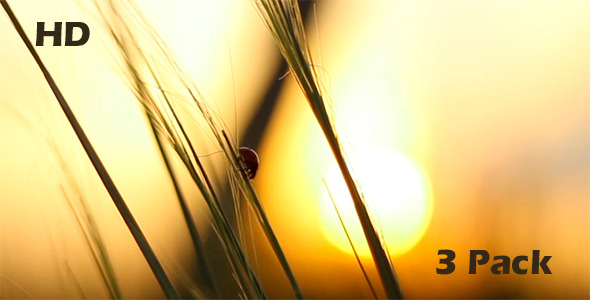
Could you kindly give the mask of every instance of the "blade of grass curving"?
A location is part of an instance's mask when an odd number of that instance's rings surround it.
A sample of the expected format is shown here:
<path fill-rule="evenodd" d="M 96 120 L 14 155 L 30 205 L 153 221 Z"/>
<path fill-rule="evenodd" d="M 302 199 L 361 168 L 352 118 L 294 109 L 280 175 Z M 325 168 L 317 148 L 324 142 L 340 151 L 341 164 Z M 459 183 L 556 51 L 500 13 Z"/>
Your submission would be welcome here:
<path fill-rule="evenodd" d="M 246 170 L 247 168 L 243 160 L 238 158 L 236 152 L 230 150 L 233 160 L 238 163 L 238 170 L 240 170 L 241 186 L 247 196 L 247 198 L 252 206 L 262 228 L 270 244 L 294 291 L 297 298 L 302 300 L 304 297 L 300 287 L 291 269 L 287 259 L 274 232 L 254 187 L 248 176 L 243 170 Z M 221 131 L 226 142 L 230 147 L 231 149 L 235 149 L 225 131 Z"/>
<path fill-rule="evenodd" d="M 68 262 L 67 261 L 63 264 L 65 265 L 64 269 L 67 276 L 68 277 L 74 282 L 74 285 L 76 289 L 80 295 L 80 299 L 88 299 L 79 281 L 75 275 Z"/>
<path fill-rule="evenodd" d="M 204 254 L 204 247 L 202 246 L 200 236 L 196 224 L 188 206 L 188 204 L 180 188 L 177 177 L 172 167 L 170 160 L 152 119 L 148 117 L 151 130 L 154 136 L 160 153 L 161 153 L 164 163 L 173 185 L 180 206 L 191 237 L 192 242 L 196 253 L 198 264 L 206 286 L 211 290 L 214 296 L 218 295 L 217 288 L 212 278 L 210 269 Z M 149 113 L 145 110 L 146 115 Z"/>
<path fill-rule="evenodd" d="M 163 125 L 162 128 L 169 132 L 172 139 L 172 145 L 180 157 L 187 169 L 191 177 L 199 189 L 209 207 L 213 217 L 214 225 L 219 227 L 219 231 L 226 248 L 230 252 L 228 256 L 237 271 L 241 284 L 245 289 L 246 294 L 251 298 L 265 298 L 260 286 L 252 272 L 250 272 L 244 254 L 242 253 L 230 227 L 229 222 L 222 209 L 219 201 L 205 170 L 193 149 L 189 151 L 186 147 L 193 148 L 181 124 L 171 106 L 166 107 L 171 116 L 170 118 L 164 116 L 164 113 L 160 112 L 155 104 L 151 106 L 145 105 L 153 110 L 151 116 L 159 116 L 159 122 Z M 154 101 L 149 95 L 148 91 L 143 91 L 143 96 L 138 97 L 144 101 Z M 136 80 L 137 88 L 141 90 L 143 87 L 140 80 Z M 170 105 L 167 95 L 163 93 L 166 105 Z M 173 122 L 171 125 L 167 122 Z"/>
<path fill-rule="evenodd" d="M 342 147 L 327 110 L 325 104 L 313 65 L 310 52 L 306 42 L 304 26 L 296 0 L 256 0 L 258 10 L 264 22 L 274 38 L 276 43 L 294 76 L 307 99 L 318 122 L 328 142 L 346 183 L 352 199 L 375 263 L 388 298 L 399 299 L 404 297 L 392 264 L 385 251 L 368 213 L 362 196 L 356 184 L 346 161 Z"/>
<path fill-rule="evenodd" d="M 236 172 L 243 168 L 237 155 L 237 148 L 225 137 L 221 119 L 215 116 L 209 108 L 201 101 L 201 97 L 185 75 L 155 31 L 142 17 L 133 4 L 129 3 L 134 13 L 134 17 L 139 18 L 138 25 L 151 36 L 156 47 L 148 47 L 160 51 L 162 55 L 158 56 L 158 62 L 165 62 L 167 67 L 172 67 L 177 79 L 190 95 L 194 103 L 212 130 L 213 134 L 219 143 L 228 160 Z M 193 149 L 185 149 L 182 145 L 192 148 L 190 141 L 183 131 L 182 124 L 173 113 L 173 106 L 167 98 L 163 92 L 165 102 L 166 112 L 171 112 L 171 119 L 176 119 L 174 127 L 163 124 L 169 136 L 173 137 L 172 144 L 179 153 L 194 180 L 202 191 L 211 209 L 215 219 L 219 216 L 224 219 L 224 213 L 216 197 L 213 189 Z M 256 202 L 253 206 L 257 212 L 258 219 L 263 226 L 277 256 L 291 283 L 293 283 L 298 297 L 303 298 L 294 276 L 281 249 L 255 192 L 245 192 L 246 197 L 252 202 Z M 242 176 L 238 176 L 243 191 L 254 190 L 248 178 Z M 231 229 L 224 220 L 221 228 Z M 170 126 L 173 130 L 178 128 L 177 135 L 170 133 Z M 220 230 L 220 236 L 228 235 L 224 230 Z M 149 68 L 151 68 L 148 59 L 143 58 Z M 225 238 L 234 239 L 233 232 Z M 159 78 L 151 70 L 153 79 Z M 235 250 L 240 248 L 236 246 L 229 247 Z M 144 79 L 136 82 L 145 83 Z M 155 115 L 163 115 L 159 113 L 151 113 Z M 161 91 L 166 91 L 161 87 L 159 83 Z M 150 107 L 157 108 L 157 104 Z M 194 168 L 198 167 L 199 171 Z M 196 167 L 192 163 L 196 163 Z"/>
<path fill-rule="evenodd" d="M 192 143 L 188 143 L 191 154 L 204 180 L 207 190 L 209 190 L 211 196 L 209 201 L 211 209 L 215 211 L 216 218 L 222 221 L 222 228 L 226 234 L 226 240 L 231 244 L 230 251 L 235 253 L 232 258 L 238 257 L 239 265 L 241 265 L 246 276 L 242 281 L 248 278 L 248 282 L 254 287 L 255 294 L 257 298 L 267 298 L 260 283 L 250 266 L 243 251 L 240 246 L 239 241 L 232 230 L 227 217 L 215 192 L 212 183 L 194 149 Z M 174 117 L 183 135 L 186 136 L 186 133 L 182 125 L 177 118 L 177 116 L 173 109 L 172 110 Z"/>
<path fill-rule="evenodd" d="M 122 299 L 122 295 L 116 279 L 115 274 L 106 251 L 106 248 L 102 242 L 102 238 L 98 232 L 93 219 L 89 213 L 88 209 L 83 203 L 81 208 L 82 212 L 78 212 L 74 205 L 74 204 L 62 186 L 61 190 L 68 205 L 74 214 L 78 226 L 82 229 L 85 242 L 91 251 L 92 257 L 99 270 L 99 274 L 105 283 L 108 292 L 111 299 Z M 85 201 L 80 194 L 79 197 L 79 202 L 84 203 Z"/>
<path fill-rule="evenodd" d="M 161 119 L 160 122 L 164 122 L 164 128 L 169 131 L 176 131 L 178 126 L 180 133 L 174 135 L 172 143 L 174 148 L 180 157 L 187 169 L 191 177 L 199 189 L 209 207 L 213 217 L 214 225 L 219 227 L 219 231 L 226 248 L 229 252 L 230 261 L 237 271 L 241 284 L 245 289 L 246 294 L 251 298 L 265 298 L 264 293 L 262 292 L 257 280 L 253 274 L 249 269 L 244 255 L 239 247 L 237 240 L 233 235 L 229 222 L 222 209 L 220 203 L 204 168 L 195 154 L 194 149 L 192 149 L 192 156 L 185 147 L 185 142 L 189 148 L 192 146 L 176 117 L 174 112 L 172 112 L 172 118 L 167 120 L 174 122 L 173 126 L 166 121 Z M 166 108 L 173 110 L 170 106 Z"/>
<path fill-rule="evenodd" d="M 44 141 L 58 160 L 61 169 L 66 180 L 65 181 L 74 191 L 78 200 L 76 204 L 67 194 L 64 185 L 60 186 L 63 195 L 75 218 L 75 219 L 82 231 L 83 237 L 87 245 L 91 252 L 92 257 L 106 286 L 108 292 L 111 299 L 122 299 L 123 297 L 109 256 L 97 223 L 85 198 L 65 158 L 61 153 L 57 142 L 53 137 L 40 134 L 40 139 Z M 18 118 L 27 125 L 35 132 L 42 133 L 37 127 L 18 111 L 14 110 L 12 115 Z"/>
<path fill-rule="evenodd" d="M 100 159 L 69 106 L 55 82 L 34 48 L 6 0 L 0 0 L 0 3 L 7 14 L 16 30 L 42 72 L 46 80 L 81 144 L 113 201 L 148 263 L 157 280 L 167 297 L 171 299 L 177 299 L 179 297 L 172 284 L 140 228 Z"/>
<path fill-rule="evenodd" d="M 221 146 L 231 164 L 235 166 L 240 166 L 240 161 L 236 155 L 237 149 L 227 137 L 223 129 L 220 130 L 218 124 L 223 123 L 222 120 L 216 120 L 209 109 L 199 100 L 200 96 L 193 92 L 191 85 L 186 79 L 187 77 L 178 65 L 172 58 L 172 55 L 164 55 L 164 59 L 168 60 L 169 66 L 173 67 L 175 72 L 183 85 L 187 90 L 205 119 L 209 124 L 213 133 Z M 265 229 L 265 233 L 268 237 L 274 251 L 277 256 L 293 287 L 298 298 L 303 298 L 301 291 L 289 266 L 285 256 L 265 214 L 255 192 L 248 192 L 247 197 L 254 205 L 259 221 Z M 148 24 L 144 22 L 142 27 L 148 29 L 153 37 L 155 42 L 163 53 L 169 53 L 165 46 L 158 37 L 156 32 Z M 249 179 L 239 175 L 242 186 L 246 186 L 246 190 L 254 191 Z M 192 149 L 193 157 L 198 164 L 198 159 Z M 235 169 L 236 170 L 243 169 L 243 166 Z M 206 184 L 210 187 L 210 182 Z M 168 107 L 172 106 L 169 102 Z M 142 14 L 136 13 L 140 16 Z"/>
<path fill-rule="evenodd" d="M 156 128 L 156 122 L 154 118 L 150 117 L 150 111 L 146 106 L 142 106 L 149 121 L 151 130 L 157 143 L 158 149 L 162 156 L 165 166 L 170 177 L 186 223 L 195 249 L 200 270 L 206 285 L 210 288 L 214 295 L 218 295 L 217 287 L 211 276 L 211 272 L 204 254 L 204 249 L 201 242 L 197 227 L 186 200 L 182 193 L 177 177 L 172 167 L 171 163 L 160 136 Z M 146 87 L 142 84 L 137 83 L 138 88 L 144 88 Z M 161 90 L 165 98 L 167 94 Z M 151 73 L 156 77 L 150 66 Z M 159 81 L 156 81 L 159 87 L 161 87 Z M 163 118 L 161 114 L 159 118 Z"/>
<path fill-rule="evenodd" d="M 229 224 L 228 219 L 221 207 L 221 203 L 215 193 L 213 185 L 198 156 L 178 116 L 168 96 L 163 91 L 162 95 L 172 115 L 174 121 L 180 131 L 181 135 L 187 142 L 190 153 L 199 170 L 199 171 L 203 178 L 208 191 L 210 191 L 213 207 L 218 212 L 220 219 L 225 226 L 221 227 L 226 229 L 229 233 L 228 237 L 230 242 L 233 247 L 233 251 L 237 253 L 241 264 L 242 265 L 248 279 L 253 285 L 258 298 L 266 298 L 261 285 L 254 273 L 251 269 L 235 235 Z M 161 84 L 150 65 L 148 63 L 148 67 L 157 85 L 161 88 Z"/>
<path fill-rule="evenodd" d="M 331 201 L 340 223 L 345 233 L 350 246 L 354 254 L 358 264 L 368 285 L 375 299 L 379 299 L 376 292 L 361 261 L 355 246 L 346 227 L 346 226 L 338 208 L 331 192 L 329 188 L 325 179 L 323 179 L 324 186 L 325 186 Z"/>
<path fill-rule="evenodd" d="M 62 169 L 67 180 L 76 193 L 77 199 L 76 205 L 70 198 L 62 184 L 61 188 L 62 193 L 75 217 L 79 227 L 82 229 L 85 241 L 91 252 L 93 259 L 99 270 L 99 272 L 104 281 L 110 296 L 113 299 L 124 299 L 118 283 L 112 263 L 95 219 L 91 212 L 90 208 L 81 191 L 64 157 L 59 154 L 57 142 L 50 140 L 52 147 L 57 156 Z"/>
<path fill-rule="evenodd" d="M 124 69 L 128 74 L 129 82 L 136 97 L 147 112 L 148 117 L 169 138 L 172 145 L 186 167 L 191 177 L 199 189 L 209 207 L 213 217 L 214 225 L 218 227 L 218 232 L 223 242 L 224 247 L 228 252 L 228 257 L 241 282 L 240 286 L 244 288 L 246 295 L 250 298 L 267 298 L 261 287 L 236 239 L 223 210 L 210 180 L 196 153 L 192 144 L 180 120 L 177 115 L 173 104 L 153 67 L 138 45 L 126 23 L 130 19 L 124 19 L 114 7 L 111 1 L 111 8 L 117 28 L 113 27 L 107 20 L 106 24 L 122 55 L 125 64 Z M 148 74 L 155 82 L 163 100 L 159 104 L 154 95 L 150 93 L 145 81 L 134 64 L 140 64 L 148 69 Z M 141 23 L 139 28 L 144 30 L 151 28 L 145 23 Z M 168 60 L 170 56 L 163 54 L 164 61 Z"/>
<path fill-rule="evenodd" d="M 3 280 L 11 285 L 17 290 L 21 292 L 26 295 L 29 299 L 38 299 L 40 298 L 36 297 L 29 292 L 23 287 L 16 282 L 6 276 L 1 273 L 0 274 L 0 279 Z M 26 298 L 21 296 L 21 297 L 18 298 Z M 4 285 L 4 289 L 6 286 L 7 285 Z"/>

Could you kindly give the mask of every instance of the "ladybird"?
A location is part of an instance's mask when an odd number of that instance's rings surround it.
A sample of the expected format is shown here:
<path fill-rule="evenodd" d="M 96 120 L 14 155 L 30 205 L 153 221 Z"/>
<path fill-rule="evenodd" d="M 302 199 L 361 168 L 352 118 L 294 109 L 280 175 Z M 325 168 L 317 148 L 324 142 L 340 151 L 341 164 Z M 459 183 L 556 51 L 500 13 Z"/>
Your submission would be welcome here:
<path fill-rule="evenodd" d="M 247 168 L 245 171 L 249 179 L 253 179 L 255 176 L 260 162 L 258 154 L 252 149 L 247 147 L 240 147 L 239 150 L 241 160 L 243 161 Z"/>

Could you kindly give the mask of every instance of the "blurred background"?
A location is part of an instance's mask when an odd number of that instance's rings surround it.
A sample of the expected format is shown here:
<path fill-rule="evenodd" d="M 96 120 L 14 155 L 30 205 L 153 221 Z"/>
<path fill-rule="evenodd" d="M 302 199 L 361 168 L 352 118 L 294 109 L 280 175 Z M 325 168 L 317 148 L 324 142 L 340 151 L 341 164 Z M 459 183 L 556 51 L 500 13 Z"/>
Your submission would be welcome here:
<path fill-rule="evenodd" d="M 407 298 L 590 298 L 590 3 L 586 1 L 390 1 L 325 1 L 301 2 L 316 70 L 324 85 L 356 174 L 385 241 Z M 371 293 L 349 245 L 327 190 L 331 193 L 371 280 L 383 297 L 376 272 L 320 128 L 251 1 L 171 1 L 141 0 L 136 3 L 174 52 L 211 106 L 219 113 L 240 145 L 256 149 L 262 159 L 254 184 L 306 297 L 313 298 L 372 298 Z M 89 205 L 104 238 L 125 298 L 162 298 L 163 294 L 76 139 L 41 74 L 4 12 L 0 13 L 0 219 L 0 298 L 106 298 L 107 294 L 65 196 L 78 189 Z M 88 44 L 78 47 L 35 47 L 56 80 L 166 268 L 181 286 L 183 278 L 200 280 L 188 234 L 156 146 L 137 103 L 121 79 L 104 45 L 109 43 L 89 1 L 8 1 L 30 38 L 35 37 L 36 22 L 84 21 L 92 30 Z M 242 206 L 249 255 L 263 285 L 271 298 L 292 298 L 292 291 L 265 239 L 247 209 Z M 468 275 L 469 250 L 484 249 L 492 255 L 532 255 L 532 249 L 550 256 L 551 275 L 492 275 L 488 265 L 480 268 L 477 275 Z M 206 206 L 195 199 L 191 208 L 199 224 L 225 298 L 236 297 L 234 279 L 212 232 Z M 450 275 L 436 275 L 439 248 L 456 251 L 456 271 Z M 217 158 L 208 145 L 196 151 L 210 161 Z M 198 198 L 187 177 L 186 193 Z"/>

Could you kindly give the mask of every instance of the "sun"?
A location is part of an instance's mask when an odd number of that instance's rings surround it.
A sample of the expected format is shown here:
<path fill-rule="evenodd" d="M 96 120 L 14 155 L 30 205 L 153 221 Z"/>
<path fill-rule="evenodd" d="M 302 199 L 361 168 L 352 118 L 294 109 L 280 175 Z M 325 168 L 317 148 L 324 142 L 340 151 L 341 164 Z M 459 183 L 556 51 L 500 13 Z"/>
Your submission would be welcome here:
<path fill-rule="evenodd" d="M 426 230 L 432 214 L 433 202 L 427 177 L 414 162 L 404 155 L 398 152 L 379 148 L 370 148 L 356 153 L 351 158 L 353 169 L 378 232 L 385 240 L 387 249 L 390 255 L 399 255 L 411 249 L 421 238 Z M 325 177 L 327 188 L 321 200 L 321 212 L 322 230 L 327 239 L 338 248 L 350 254 L 354 253 L 338 216 L 339 212 L 357 252 L 362 257 L 370 257 L 371 255 L 346 185 L 336 164 L 329 169 Z"/>

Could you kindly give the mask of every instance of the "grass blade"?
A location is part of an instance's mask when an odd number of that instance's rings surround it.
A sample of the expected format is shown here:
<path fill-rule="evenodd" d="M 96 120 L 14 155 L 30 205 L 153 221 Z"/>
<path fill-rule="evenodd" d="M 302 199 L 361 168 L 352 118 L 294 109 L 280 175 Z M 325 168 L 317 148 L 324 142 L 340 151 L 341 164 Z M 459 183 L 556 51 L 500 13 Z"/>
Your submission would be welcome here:
<path fill-rule="evenodd" d="M 104 21 L 118 54 L 123 64 L 121 69 L 126 80 L 136 98 L 145 110 L 149 120 L 162 136 L 166 137 L 180 158 L 210 209 L 213 220 L 214 230 L 218 233 L 239 283 L 248 298 L 267 298 L 251 267 L 232 229 L 211 181 L 195 150 L 192 142 L 184 128 L 183 122 L 177 114 L 178 95 L 187 95 L 209 125 L 213 134 L 218 136 L 221 126 L 209 109 L 201 102 L 197 92 L 190 84 L 157 34 L 133 4 L 129 2 L 121 2 L 116 6 L 112 1 L 107 2 L 109 17 L 102 10 L 100 4 L 105 3 L 96 1 L 96 5 Z M 149 49 L 155 50 L 156 54 L 145 55 L 139 44 L 141 38 L 145 39 L 140 42 L 147 42 Z M 155 60 L 166 68 L 163 73 L 156 69 Z M 158 89 L 158 93 L 151 93 L 149 86 L 153 82 Z M 172 92 L 173 87 L 184 89 L 177 93 Z M 226 151 L 225 145 L 219 145 Z"/>
<path fill-rule="evenodd" d="M 265 212 L 261 202 L 248 176 L 245 172 L 240 172 L 241 176 L 241 180 L 238 180 L 248 199 L 253 208 L 267 238 L 294 291 L 297 298 L 302 300 L 304 297 L 300 287 L 291 269 L 287 259 L 283 251 Z M 239 159 L 236 153 L 232 151 L 234 160 L 238 163 L 239 170 L 245 170 L 246 167 L 243 161 Z M 233 148 L 231 141 L 224 131 L 222 133 L 226 142 Z"/>
<path fill-rule="evenodd" d="M 116 278 L 112 265 L 101 236 L 94 220 L 86 204 L 84 199 L 81 194 L 78 194 L 78 201 L 79 211 L 62 186 L 61 190 L 67 203 L 74 215 L 78 226 L 82 229 L 85 242 L 91 252 L 94 262 L 97 266 L 101 277 L 105 283 L 109 296 L 113 299 L 123 299 L 123 297 Z M 78 191 L 77 186 L 74 190 Z"/>
<path fill-rule="evenodd" d="M 361 261 L 355 246 L 346 227 L 346 226 L 330 190 L 324 178 L 323 180 L 324 186 L 325 186 L 334 208 L 340 223 L 345 233 L 350 246 L 354 254 L 358 264 L 368 285 L 375 299 L 379 299 L 376 292 Z"/>
<path fill-rule="evenodd" d="M 13 111 L 14 115 L 27 125 L 34 131 L 40 133 L 40 137 L 52 151 L 57 159 L 60 167 L 63 172 L 64 184 L 60 185 L 61 191 L 65 200 L 82 232 L 82 235 L 87 246 L 91 253 L 94 262 L 105 285 L 111 299 L 124 299 L 116 277 L 115 271 L 102 236 L 100 232 L 98 224 L 92 213 L 90 206 L 86 200 L 73 172 L 69 166 L 65 157 L 61 155 L 59 145 L 52 135 L 46 136 L 31 122 L 17 111 Z M 70 197 L 65 186 L 68 186 L 74 195 Z M 50 128 L 47 124 L 45 127 Z M 76 199 L 77 201 L 71 200 Z"/>
<path fill-rule="evenodd" d="M 196 224 L 192 216 L 186 200 L 182 193 L 177 177 L 172 167 L 170 160 L 159 135 L 152 120 L 148 117 L 150 121 L 150 127 L 158 145 L 158 149 L 161 154 L 168 173 L 171 179 L 180 206 L 187 225 L 196 254 L 199 267 L 205 283 L 212 291 L 214 295 L 218 295 L 217 289 L 211 275 L 210 269 L 204 254 L 204 248 L 201 243 L 201 241 Z M 148 113 L 146 110 L 146 116 Z"/>
<path fill-rule="evenodd" d="M 8 15 L 13 25 L 40 69 L 68 120 L 86 153 L 126 224 L 139 247 L 167 297 L 171 299 L 178 299 L 179 297 L 167 275 L 133 216 L 93 147 L 52 77 L 40 58 L 6 0 L 0 0 L 0 3 Z"/>
<path fill-rule="evenodd" d="M 313 65 L 310 52 L 306 42 L 305 31 L 298 5 L 296 0 L 258 0 L 256 5 L 263 20 L 266 24 L 297 82 L 307 99 L 316 118 L 322 129 L 340 169 L 352 198 L 360 222 L 388 298 L 395 299 L 403 298 L 400 286 L 392 264 L 385 251 L 369 215 L 364 200 L 359 191 L 346 161 L 342 147 L 333 125 L 325 104 Z"/>

